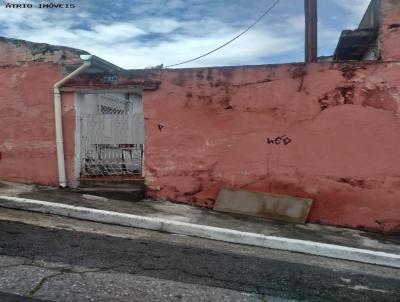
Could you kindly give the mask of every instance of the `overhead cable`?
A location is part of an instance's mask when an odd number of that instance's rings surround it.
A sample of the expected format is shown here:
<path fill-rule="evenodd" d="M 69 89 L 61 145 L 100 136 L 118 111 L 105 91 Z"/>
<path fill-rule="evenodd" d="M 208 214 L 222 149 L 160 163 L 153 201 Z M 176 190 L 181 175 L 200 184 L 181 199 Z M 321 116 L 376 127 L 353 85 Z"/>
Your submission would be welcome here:
<path fill-rule="evenodd" d="M 258 19 L 243 31 L 233 38 L 220 46 L 202 55 L 192 59 L 178 63 L 166 66 L 164 67 L 167 68 L 185 64 L 197 60 L 217 51 L 222 48 L 234 41 L 243 35 L 262 20 L 276 5 L 280 2 L 280 0 L 276 0 Z"/>

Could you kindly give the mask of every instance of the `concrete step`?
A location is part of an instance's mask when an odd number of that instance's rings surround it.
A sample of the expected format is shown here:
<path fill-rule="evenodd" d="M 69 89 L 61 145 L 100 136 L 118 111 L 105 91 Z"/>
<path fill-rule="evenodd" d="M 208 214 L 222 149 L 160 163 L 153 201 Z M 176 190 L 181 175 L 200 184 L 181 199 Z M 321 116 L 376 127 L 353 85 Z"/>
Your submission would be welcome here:
<path fill-rule="evenodd" d="M 79 193 L 92 195 L 109 198 L 110 199 L 123 200 L 127 201 L 136 202 L 141 200 L 145 198 L 145 192 L 144 188 L 125 188 L 113 187 L 115 188 L 109 187 L 105 188 L 99 187 L 93 187 L 89 188 L 78 188 L 77 190 Z"/>
<path fill-rule="evenodd" d="M 144 189 L 144 178 L 140 176 L 131 176 L 127 177 L 121 176 L 115 176 L 113 177 L 88 177 L 79 179 L 80 184 L 79 188 L 116 188 L 137 189 Z"/>

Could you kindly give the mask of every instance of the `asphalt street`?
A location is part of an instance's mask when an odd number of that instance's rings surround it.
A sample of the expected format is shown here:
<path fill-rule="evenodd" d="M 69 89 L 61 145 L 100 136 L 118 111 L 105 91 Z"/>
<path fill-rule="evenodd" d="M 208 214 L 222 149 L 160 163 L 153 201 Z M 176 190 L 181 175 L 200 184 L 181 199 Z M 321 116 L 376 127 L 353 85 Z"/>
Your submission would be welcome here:
<path fill-rule="evenodd" d="M 27 214 L 39 221 L 55 219 L 56 228 L 42 227 L 15 222 L 0 220 L 0 301 L 400 301 L 400 270 L 331 259 L 220 242 L 141 230 L 91 223 L 39 214 Z M 76 230 L 81 223 L 84 227 Z M 82 231 L 85 227 L 90 231 Z"/>

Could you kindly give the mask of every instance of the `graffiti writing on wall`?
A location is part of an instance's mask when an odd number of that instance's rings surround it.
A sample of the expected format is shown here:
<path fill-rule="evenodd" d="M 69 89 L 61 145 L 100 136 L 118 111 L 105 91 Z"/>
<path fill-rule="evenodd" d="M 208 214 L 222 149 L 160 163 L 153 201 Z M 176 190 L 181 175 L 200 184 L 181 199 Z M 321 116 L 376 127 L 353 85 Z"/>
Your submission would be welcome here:
<path fill-rule="evenodd" d="M 275 138 L 267 138 L 267 143 L 270 144 L 281 145 L 279 144 L 286 145 L 287 145 L 291 143 L 293 141 L 287 135 L 283 135 Z"/>

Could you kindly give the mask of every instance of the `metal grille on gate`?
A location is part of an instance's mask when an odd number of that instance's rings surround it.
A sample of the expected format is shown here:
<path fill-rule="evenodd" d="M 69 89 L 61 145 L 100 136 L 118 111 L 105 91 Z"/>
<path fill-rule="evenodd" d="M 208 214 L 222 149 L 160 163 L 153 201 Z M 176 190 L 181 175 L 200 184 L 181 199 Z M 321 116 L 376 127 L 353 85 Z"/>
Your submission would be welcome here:
<path fill-rule="evenodd" d="M 143 145 L 143 116 L 141 112 L 132 112 L 132 103 L 128 100 L 118 98 L 114 96 L 104 95 L 99 95 L 99 101 L 97 113 L 84 113 L 80 115 L 81 121 L 81 176 L 88 176 L 128 175 L 141 174 L 142 167 Z"/>

